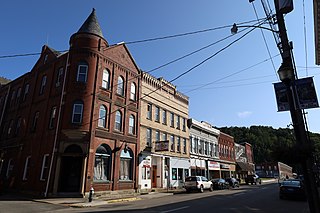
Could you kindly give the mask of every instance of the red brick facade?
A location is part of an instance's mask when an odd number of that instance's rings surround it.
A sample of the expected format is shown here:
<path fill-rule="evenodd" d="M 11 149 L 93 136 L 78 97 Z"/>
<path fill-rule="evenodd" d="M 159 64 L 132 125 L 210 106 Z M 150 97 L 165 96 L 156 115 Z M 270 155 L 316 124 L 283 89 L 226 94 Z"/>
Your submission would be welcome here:
<path fill-rule="evenodd" d="M 42 195 L 54 195 L 62 193 L 73 193 L 86 194 L 92 185 L 95 191 L 104 191 L 136 188 L 136 158 L 139 147 L 138 141 L 139 135 L 139 120 L 140 72 L 127 48 L 124 44 L 109 46 L 107 41 L 103 38 L 100 27 L 92 28 L 92 23 L 97 24 L 94 10 L 79 31 L 70 38 L 70 50 L 65 53 L 59 53 L 44 45 L 41 56 L 31 71 L 9 83 L 0 87 L 0 129 L 1 133 L 0 144 L 0 167 L 1 187 L 13 190 L 26 191 Z M 118 94 L 118 80 L 121 75 L 123 94 Z M 108 70 L 109 78 L 104 78 L 104 70 Z M 103 175 L 101 179 L 96 178 L 98 173 Z M 105 114 L 101 112 L 101 107 L 105 110 Z M 28 91 L 25 99 L 23 98 L 26 91 Z M 25 89 L 28 83 L 30 89 Z M 129 128 L 129 117 L 131 121 Z"/>

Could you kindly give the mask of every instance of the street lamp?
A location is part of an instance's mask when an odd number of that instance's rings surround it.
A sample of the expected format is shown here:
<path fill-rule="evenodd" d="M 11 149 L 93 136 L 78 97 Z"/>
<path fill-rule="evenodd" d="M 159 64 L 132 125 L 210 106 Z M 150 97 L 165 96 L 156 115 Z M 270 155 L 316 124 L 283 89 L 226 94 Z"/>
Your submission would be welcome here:
<path fill-rule="evenodd" d="M 239 26 L 235 23 L 234 23 L 231 29 L 231 33 L 234 34 L 236 34 L 238 32 L 238 28 L 251 28 L 249 27 L 253 28 L 251 27 L 255 28 L 259 28 L 274 32 L 274 33 L 278 33 L 280 31 L 273 30 L 273 29 L 258 25 L 254 26 L 256 25 L 243 25 Z"/>
<path fill-rule="evenodd" d="M 295 78 L 294 72 L 291 66 L 286 65 L 288 64 L 282 63 L 280 67 L 279 66 L 278 74 L 281 81 L 285 83 L 288 82 L 288 83 L 294 80 Z"/>

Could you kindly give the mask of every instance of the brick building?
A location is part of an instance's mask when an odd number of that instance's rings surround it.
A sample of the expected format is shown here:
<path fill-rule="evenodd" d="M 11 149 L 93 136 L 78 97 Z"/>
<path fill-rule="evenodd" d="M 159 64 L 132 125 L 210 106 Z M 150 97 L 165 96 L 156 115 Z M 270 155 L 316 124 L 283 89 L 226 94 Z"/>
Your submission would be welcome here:
<path fill-rule="evenodd" d="M 188 97 L 177 91 L 175 86 L 162 78 L 156 78 L 147 73 L 143 73 L 141 84 L 141 111 L 140 134 L 139 174 L 139 188 L 142 190 L 149 190 L 152 188 L 183 187 L 184 177 L 188 176 L 190 164 L 189 159 L 189 131 L 187 127 L 188 111 Z M 159 150 L 156 145 L 159 141 L 167 141 L 165 149 Z"/>
<path fill-rule="evenodd" d="M 221 178 L 223 178 L 235 176 L 236 165 L 235 160 L 235 159 L 234 138 L 226 133 L 220 132 L 219 139 L 218 138 L 219 152 L 220 166 Z"/>
<path fill-rule="evenodd" d="M 31 71 L 7 84 L 0 87 L 0 170 L 1 184 L 4 189 L 30 192 L 38 195 L 51 196 L 68 193 L 85 195 L 93 185 L 95 192 L 125 189 L 132 190 L 137 187 L 136 157 L 139 149 L 139 116 L 140 72 L 126 46 L 122 44 L 110 46 L 103 35 L 94 10 L 76 33 L 72 35 L 69 42 L 70 46 L 68 51 L 63 53 L 58 52 L 47 46 L 43 47 L 40 57 Z"/>

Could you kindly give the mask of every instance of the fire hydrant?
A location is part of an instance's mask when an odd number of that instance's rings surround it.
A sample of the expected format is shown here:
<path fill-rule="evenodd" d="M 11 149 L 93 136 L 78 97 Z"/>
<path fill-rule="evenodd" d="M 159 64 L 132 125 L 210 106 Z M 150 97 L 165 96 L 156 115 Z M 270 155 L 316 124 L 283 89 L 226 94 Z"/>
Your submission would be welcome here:
<path fill-rule="evenodd" d="M 94 190 L 95 189 L 91 186 L 89 193 L 89 197 L 88 198 L 89 202 L 92 202 L 93 198 Z"/>

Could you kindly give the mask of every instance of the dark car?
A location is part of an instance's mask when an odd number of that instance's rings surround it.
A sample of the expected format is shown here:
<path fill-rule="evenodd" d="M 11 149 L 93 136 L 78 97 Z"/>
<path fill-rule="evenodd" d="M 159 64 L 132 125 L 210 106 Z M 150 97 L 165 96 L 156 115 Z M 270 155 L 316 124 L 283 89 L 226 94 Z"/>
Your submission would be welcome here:
<path fill-rule="evenodd" d="M 212 179 L 211 181 L 213 185 L 213 188 L 216 189 L 227 189 L 229 188 L 229 184 L 225 179 L 219 178 L 215 178 L 217 179 Z"/>
<path fill-rule="evenodd" d="M 279 190 L 279 198 L 282 199 L 286 198 L 301 199 L 305 200 L 306 198 L 306 196 L 303 181 L 302 181 L 299 179 L 286 179 L 288 180 L 284 180 L 280 185 Z"/>
<path fill-rule="evenodd" d="M 248 175 L 245 179 L 246 184 L 248 185 L 249 183 L 254 184 L 256 185 L 257 183 L 261 184 L 261 180 L 259 176 L 255 174 L 251 175 Z"/>
<path fill-rule="evenodd" d="M 225 180 L 229 183 L 230 187 L 235 188 L 235 187 L 239 187 L 240 185 L 238 180 L 234 178 L 226 178 Z"/>

